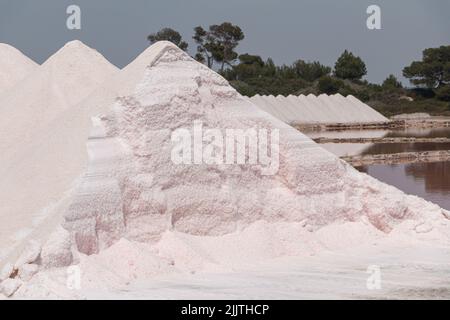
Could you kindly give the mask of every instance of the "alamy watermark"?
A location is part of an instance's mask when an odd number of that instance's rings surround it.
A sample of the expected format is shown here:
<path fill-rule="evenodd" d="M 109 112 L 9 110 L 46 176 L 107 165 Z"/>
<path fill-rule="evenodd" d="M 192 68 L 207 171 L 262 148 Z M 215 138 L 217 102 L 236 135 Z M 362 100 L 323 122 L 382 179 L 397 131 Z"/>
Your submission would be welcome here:
<path fill-rule="evenodd" d="M 367 8 L 366 12 L 369 16 L 366 21 L 366 25 L 369 30 L 380 30 L 381 28 L 381 10 L 380 6 L 376 5 L 371 5 Z"/>
<path fill-rule="evenodd" d="M 74 265 L 67 268 L 66 272 L 67 276 L 66 281 L 66 287 L 70 290 L 81 290 L 81 270 L 79 266 Z"/>
<path fill-rule="evenodd" d="M 381 30 L 381 10 L 380 6 L 374 4 L 367 7 L 366 12 L 369 16 L 368 16 L 366 21 L 366 25 L 369 30 Z M 76 5 L 69 5 L 66 10 L 66 14 L 69 15 L 66 21 L 66 25 L 69 30 L 81 30 L 81 10 L 80 6 Z"/>
<path fill-rule="evenodd" d="M 367 278 L 366 285 L 367 289 L 370 290 L 380 290 L 381 288 L 381 270 L 380 266 L 376 265 L 370 265 L 365 272 L 371 275 Z"/>
<path fill-rule="evenodd" d="M 69 15 L 66 21 L 66 25 L 69 30 L 80 30 L 81 28 L 81 8 L 77 5 L 71 5 L 67 7 L 66 12 Z"/>
<path fill-rule="evenodd" d="M 274 175 L 278 172 L 279 166 L 279 133 L 278 129 L 253 128 L 241 129 L 226 129 L 204 128 L 201 121 L 194 121 L 192 128 L 180 128 L 173 131 L 171 136 L 172 146 L 171 159 L 174 164 L 195 165 L 205 164 L 210 165 L 242 165 L 246 164 L 259 166 L 262 175 Z"/>

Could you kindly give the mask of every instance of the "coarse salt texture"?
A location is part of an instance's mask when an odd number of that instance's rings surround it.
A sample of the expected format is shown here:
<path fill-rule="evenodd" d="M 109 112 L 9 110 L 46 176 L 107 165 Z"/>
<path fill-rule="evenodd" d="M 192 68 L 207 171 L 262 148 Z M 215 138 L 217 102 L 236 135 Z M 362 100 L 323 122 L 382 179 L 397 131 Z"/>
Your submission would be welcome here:
<path fill-rule="evenodd" d="M 399 190 L 385 185 L 357 171 L 320 147 L 298 131 L 267 114 L 242 97 L 219 75 L 191 58 L 173 45 L 167 43 L 147 66 L 145 74 L 132 95 L 119 98 L 109 113 L 97 119 L 88 146 L 90 161 L 89 170 L 81 182 L 73 202 L 65 215 L 64 226 L 72 233 L 78 250 L 86 254 L 96 253 L 110 246 L 121 238 L 150 243 L 159 240 L 165 231 L 175 231 L 197 236 L 218 236 L 234 232 L 257 221 L 278 222 L 305 222 L 312 231 L 336 222 L 357 221 L 364 216 L 376 229 L 387 233 L 404 220 L 423 218 L 427 220 L 444 219 L 443 210 L 423 200 L 407 196 Z M 263 128 L 269 131 L 276 129 L 280 132 L 279 169 L 274 175 L 264 175 L 252 164 L 212 165 L 205 164 L 189 165 L 175 164 L 171 159 L 172 143 L 171 132 L 178 128 L 191 128 L 195 121 L 203 123 L 203 127 L 224 130 L 228 128 L 242 129 Z"/>
<path fill-rule="evenodd" d="M 81 177 L 58 212 L 63 214 L 62 228 L 58 226 L 43 245 L 38 261 L 39 271 L 23 284 L 7 283 L 7 295 L 30 298 L 83 298 L 90 292 L 119 292 L 133 282 L 144 285 L 146 280 L 171 273 L 192 274 L 200 272 L 228 272 L 257 262 L 295 256 L 307 258 L 325 250 L 335 252 L 376 241 L 383 244 L 386 251 L 393 244 L 409 244 L 424 241 L 428 244 L 449 246 L 449 213 L 436 205 L 414 196 L 410 196 L 357 171 L 284 122 L 263 111 L 236 92 L 224 78 L 193 59 L 169 42 L 158 42 L 143 53 L 131 64 L 97 89 L 79 105 L 78 113 L 70 108 L 62 116 L 70 130 L 60 132 L 66 137 L 75 136 L 72 147 L 79 151 L 84 150 L 90 115 L 94 116 L 87 145 L 88 160 L 86 169 L 81 165 L 84 160 L 73 154 L 77 168 L 66 179 L 79 172 Z M 201 123 L 205 129 L 216 129 L 223 133 L 228 129 L 254 129 L 279 130 L 279 168 L 271 175 L 263 174 L 260 166 L 253 164 L 176 164 L 172 159 L 173 143 L 170 135 L 177 129 L 191 129 L 195 123 Z M 80 276 L 80 290 L 73 290 L 67 286 L 67 274 Z M 65 117 L 79 114 L 83 116 L 74 122 Z M 74 152 L 71 148 L 61 144 L 61 151 Z M 69 165 L 69 158 L 61 163 Z"/>

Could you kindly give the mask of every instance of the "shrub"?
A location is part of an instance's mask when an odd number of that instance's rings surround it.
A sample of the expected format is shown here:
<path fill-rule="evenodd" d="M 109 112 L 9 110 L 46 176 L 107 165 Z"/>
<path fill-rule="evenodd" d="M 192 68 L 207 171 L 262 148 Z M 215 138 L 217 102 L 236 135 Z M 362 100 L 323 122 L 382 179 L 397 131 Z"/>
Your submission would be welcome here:
<path fill-rule="evenodd" d="M 343 54 L 339 57 L 335 65 L 335 70 L 334 72 L 335 76 L 342 79 L 357 80 L 361 79 L 367 72 L 365 64 L 360 57 L 354 56 L 352 53 L 345 50 Z"/>
<path fill-rule="evenodd" d="M 436 90 L 436 96 L 439 100 L 446 101 L 450 101 L 450 85 L 446 85 Z"/>
<path fill-rule="evenodd" d="M 318 82 L 318 88 L 320 93 L 330 94 L 334 94 L 338 92 L 343 86 L 344 88 L 344 83 L 340 80 L 329 76 L 325 76 L 321 78 L 320 78 Z"/>

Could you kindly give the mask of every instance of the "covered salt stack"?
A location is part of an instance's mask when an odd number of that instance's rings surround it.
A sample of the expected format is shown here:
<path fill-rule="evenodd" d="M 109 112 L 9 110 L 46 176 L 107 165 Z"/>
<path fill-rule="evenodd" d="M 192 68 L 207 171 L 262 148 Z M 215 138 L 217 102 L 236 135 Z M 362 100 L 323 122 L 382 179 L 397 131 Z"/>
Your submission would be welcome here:
<path fill-rule="evenodd" d="M 389 122 L 389 120 L 369 106 L 363 103 L 352 95 L 345 97 L 339 94 L 329 96 L 324 94 L 317 96 L 311 94 L 306 96 L 302 95 L 298 96 L 289 95 L 288 97 L 280 96 L 264 96 L 256 95 L 248 99 L 263 110 L 284 122 L 292 125 L 317 124 L 372 124 Z"/>

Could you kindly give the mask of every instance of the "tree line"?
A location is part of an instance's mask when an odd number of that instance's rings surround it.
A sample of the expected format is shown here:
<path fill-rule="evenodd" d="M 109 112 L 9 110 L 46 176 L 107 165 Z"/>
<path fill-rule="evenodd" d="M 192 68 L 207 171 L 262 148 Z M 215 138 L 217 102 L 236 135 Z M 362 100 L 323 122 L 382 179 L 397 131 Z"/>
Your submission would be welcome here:
<path fill-rule="evenodd" d="M 257 94 L 265 94 L 282 95 L 308 93 L 318 94 L 323 93 L 329 94 L 340 93 L 344 95 L 352 94 L 365 101 L 381 99 L 381 94 L 394 96 L 411 95 L 418 98 L 433 98 L 443 101 L 450 101 L 450 46 L 425 49 L 421 61 L 415 61 L 403 69 L 403 74 L 405 78 L 409 79 L 414 88 L 406 90 L 394 75 L 389 75 L 381 85 L 372 84 L 362 79 L 367 73 L 366 65 L 361 58 L 346 50 L 338 57 L 333 67 L 326 66 L 317 61 L 296 60 L 290 65 L 276 65 L 272 59 L 263 60 L 261 56 L 247 53 L 239 54 L 236 50 L 239 44 L 245 37 L 244 33 L 240 27 L 229 22 L 225 22 L 218 25 L 212 25 L 207 28 L 198 26 L 193 29 L 194 33 L 192 37 L 196 45 L 194 58 L 210 68 L 214 68 L 223 76 L 242 94 L 250 96 Z M 188 51 L 188 43 L 183 40 L 179 32 L 171 28 L 164 28 L 159 31 L 148 36 L 148 40 L 152 43 L 162 40 L 171 41 L 183 50 Z"/>

